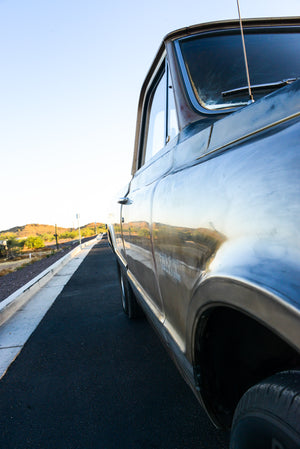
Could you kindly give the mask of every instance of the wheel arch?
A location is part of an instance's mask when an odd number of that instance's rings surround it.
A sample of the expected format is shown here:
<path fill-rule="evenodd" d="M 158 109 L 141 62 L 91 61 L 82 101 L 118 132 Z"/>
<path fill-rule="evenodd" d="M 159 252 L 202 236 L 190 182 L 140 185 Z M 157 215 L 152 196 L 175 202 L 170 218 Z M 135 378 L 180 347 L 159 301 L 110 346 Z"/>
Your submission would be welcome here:
<path fill-rule="evenodd" d="M 300 350 L 299 333 L 296 328 L 299 323 L 299 312 L 281 298 L 276 297 L 273 293 L 264 291 L 257 286 L 246 284 L 237 279 L 219 278 L 211 278 L 201 284 L 193 298 L 189 312 L 189 316 L 191 333 L 187 340 L 191 352 L 188 356 L 193 364 L 195 381 L 203 403 L 213 421 L 218 427 L 229 428 L 231 423 L 235 407 L 241 397 L 248 388 L 267 377 L 280 371 L 300 367 Z"/>

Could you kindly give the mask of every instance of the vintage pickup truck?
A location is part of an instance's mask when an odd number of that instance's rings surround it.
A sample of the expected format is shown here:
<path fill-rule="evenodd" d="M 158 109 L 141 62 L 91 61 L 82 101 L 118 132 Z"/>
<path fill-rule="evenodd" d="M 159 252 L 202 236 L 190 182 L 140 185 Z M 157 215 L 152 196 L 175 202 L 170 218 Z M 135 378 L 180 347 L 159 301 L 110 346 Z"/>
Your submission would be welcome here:
<path fill-rule="evenodd" d="M 216 426 L 231 429 L 231 449 L 295 449 L 300 447 L 300 95 L 300 18 L 276 19 L 250 19 L 244 21 L 245 54 L 238 20 L 203 24 L 174 31 L 165 37 L 143 84 L 139 101 L 131 181 L 116 199 L 108 228 L 110 242 L 116 256 L 124 311 L 132 319 L 143 311 L 158 332 L 181 372 Z M 247 81 L 246 62 L 249 69 L 249 85 Z"/>

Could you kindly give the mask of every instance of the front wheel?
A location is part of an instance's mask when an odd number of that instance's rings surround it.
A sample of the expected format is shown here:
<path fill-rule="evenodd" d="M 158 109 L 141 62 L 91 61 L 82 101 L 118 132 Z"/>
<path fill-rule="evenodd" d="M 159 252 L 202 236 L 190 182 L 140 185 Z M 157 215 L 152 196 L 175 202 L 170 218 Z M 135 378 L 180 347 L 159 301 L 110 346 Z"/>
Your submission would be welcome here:
<path fill-rule="evenodd" d="M 138 304 L 131 286 L 127 278 L 123 268 L 121 268 L 118 263 L 118 269 L 119 279 L 121 291 L 121 302 L 124 313 L 131 319 L 134 319 L 142 316 L 143 315 L 141 307 Z"/>
<path fill-rule="evenodd" d="M 286 371 L 275 375 L 250 388 L 243 396 L 238 404 L 234 415 L 230 443 L 230 449 L 300 449 L 300 371 Z"/>

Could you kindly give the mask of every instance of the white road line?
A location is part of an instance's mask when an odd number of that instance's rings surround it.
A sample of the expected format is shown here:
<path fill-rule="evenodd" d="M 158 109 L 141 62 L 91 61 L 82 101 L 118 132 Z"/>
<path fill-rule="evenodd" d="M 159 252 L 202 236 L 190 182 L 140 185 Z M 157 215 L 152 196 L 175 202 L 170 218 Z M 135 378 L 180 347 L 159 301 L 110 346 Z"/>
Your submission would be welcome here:
<path fill-rule="evenodd" d="M 8 368 L 21 351 L 25 343 L 36 328 L 46 313 L 71 277 L 77 269 L 94 245 L 100 242 L 96 242 L 83 249 L 75 258 L 70 260 L 64 267 L 21 308 L 6 322 L 0 328 L 0 379 L 5 374 Z"/>

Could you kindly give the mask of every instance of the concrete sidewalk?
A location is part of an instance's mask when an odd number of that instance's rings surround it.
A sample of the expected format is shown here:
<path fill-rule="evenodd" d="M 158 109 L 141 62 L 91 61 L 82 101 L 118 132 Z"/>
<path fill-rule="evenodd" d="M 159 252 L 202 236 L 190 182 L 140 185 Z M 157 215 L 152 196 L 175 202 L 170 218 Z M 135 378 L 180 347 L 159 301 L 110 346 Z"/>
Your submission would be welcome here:
<path fill-rule="evenodd" d="M 0 379 L 4 374 L 9 366 L 19 354 L 27 340 L 44 316 L 71 277 L 83 261 L 93 246 L 101 240 L 102 235 L 76 248 L 23 287 L 17 291 L 1 303 L 0 316 Z"/>

